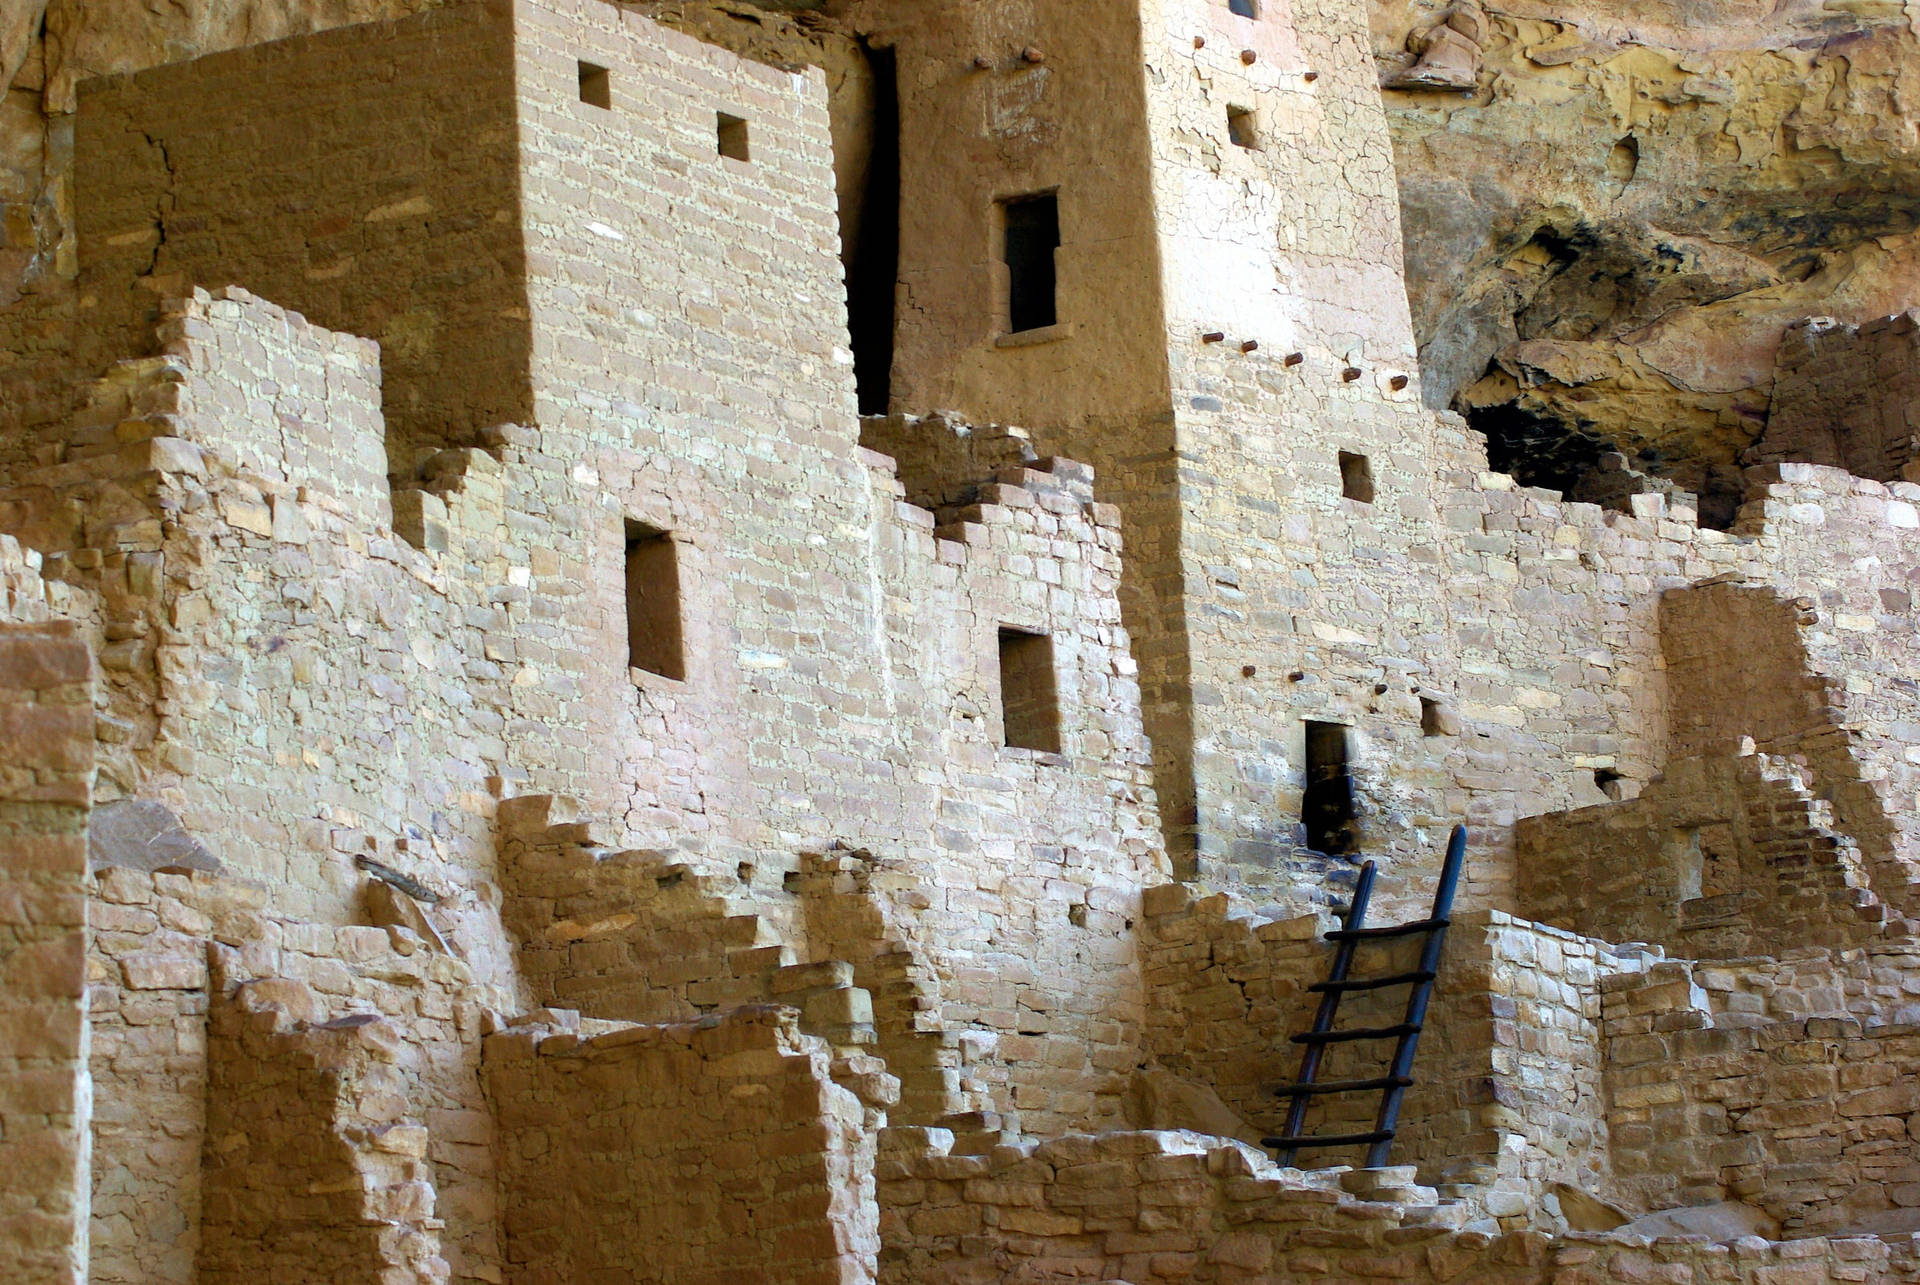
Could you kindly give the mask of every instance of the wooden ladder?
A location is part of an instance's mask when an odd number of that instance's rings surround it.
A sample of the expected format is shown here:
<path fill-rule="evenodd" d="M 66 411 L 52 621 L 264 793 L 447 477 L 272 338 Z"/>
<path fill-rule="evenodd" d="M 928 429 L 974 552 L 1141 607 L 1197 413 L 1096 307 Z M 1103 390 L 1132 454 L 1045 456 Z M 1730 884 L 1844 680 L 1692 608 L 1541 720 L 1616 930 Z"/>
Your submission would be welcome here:
<path fill-rule="evenodd" d="M 1465 852 L 1466 829 L 1457 824 L 1452 832 L 1429 918 L 1395 926 L 1366 927 L 1364 921 L 1377 866 L 1372 860 L 1364 863 L 1341 927 L 1324 935 L 1337 944 L 1328 979 L 1308 987 L 1322 996 L 1310 1031 L 1290 1037 L 1304 1048 L 1298 1080 L 1275 1091 L 1291 1100 L 1283 1134 L 1262 1139 L 1281 1165 L 1291 1165 L 1298 1149 L 1367 1145 L 1367 1168 L 1386 1166 L 1405 1090 L 1413 1084 L 1411 1070 L 1438 968 Z M 1332 1135 L 1302 1134 L 1310 1098 L 1322 1094 L 1379 1091 L 1382 1095 L 1373 1131 Z M 1322 1081 L 1317 1078 L 1326 1046 L 1339 1042 L 1395 1039 L 1396 1045 L 1387 1075 L 1376 1078 Z M 1403 1021 L 1385 1027 L 1333 1029 L 1341 1000 L 1348 992 L 1410 986 Z M 1425 939 L 1415 970 L 1364 978 L 1349 977 L 1355 949 L 1361 944 L 1424 934 Z"/>

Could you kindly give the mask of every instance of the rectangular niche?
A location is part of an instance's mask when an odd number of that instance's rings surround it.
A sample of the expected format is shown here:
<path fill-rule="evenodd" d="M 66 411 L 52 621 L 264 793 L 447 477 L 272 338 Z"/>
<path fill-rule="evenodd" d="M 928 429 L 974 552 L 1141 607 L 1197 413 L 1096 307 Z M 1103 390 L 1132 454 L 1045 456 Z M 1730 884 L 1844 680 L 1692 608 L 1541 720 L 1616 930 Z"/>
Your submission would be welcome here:
<path fill-rule="evenodd" d="M 1004 745 L 1059 754 L 1062 748 L 1053 645 L 1050 636 L 1003 627 L 998 632 L 998 656 Z"/>
<path fill-rule="evenodd" d="M 625 524 L 625 588 L 630 666 L 674 680 L 685 680 L 685 668 L 680 587 L 676 543 L 668 532 L 628 519 Z"/>
<path fill-rule="evenodd" d="M 578 66 L 579 101 L 604 109 L 611 110 L 610 74 L 608 68 L 579 59 Z"/>

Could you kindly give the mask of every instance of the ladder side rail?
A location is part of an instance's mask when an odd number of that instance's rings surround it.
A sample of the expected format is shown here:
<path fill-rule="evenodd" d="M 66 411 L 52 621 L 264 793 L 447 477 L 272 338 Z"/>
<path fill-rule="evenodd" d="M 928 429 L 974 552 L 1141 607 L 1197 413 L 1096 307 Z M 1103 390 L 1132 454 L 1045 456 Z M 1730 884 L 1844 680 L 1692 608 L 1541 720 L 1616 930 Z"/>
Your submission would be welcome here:
<path fill-rule="evenodd" d="M 1363 926 L 1376 872 L 1376 862 L 1368 861 L 1363 865 L 1343 921 L 1344 928 L 1355 929 Z M 1322 994 L 1311 1029 L 1312 1033 L 1323 1034 L 1330 1030 L 1339 1007 L 1341 991 L 1331 990 Z M 1316 1042 L 1306 1045 L 1296 1082 L 1309 1085 L 1315 1082 L 1326 1045 Z M 1345 981 L 1358 943 L 1350 938 L 1339 941 L 1328 977 L 1329 981 Z M 1293 1137 L 1300 1134 L 1311 1098 L 1311 1094 L 1295 1093 L 1290 1102 L 1283 1135 Z M 1276 1160 L 1283 1166 L 1292 1165 L 1296 1148 L 1288 1147 L 1277 1153 Z"/>
<path fill-rule="evenodd" d="M 1405 1024 L 1410 1029 L 1399 1038 L 1387 1078 L 1395 1082 L 1383 1091 L 1374 1133 L 1385 1135 L 1368 1147 L 1367 1168 L 1386 1166 L 1405 1090 L 1401 1082 L 1411 1080 L 1411 1070 L 1438 970 L 1458 881 L 1463 867 L 1467 834 L 1464 825 L 1456 825 L 1452 831 L 1430 918 L 1433 925 L 1423 946 L 1419 968 L 1428 978 L 1415 984 L 1409 993 Z"/>

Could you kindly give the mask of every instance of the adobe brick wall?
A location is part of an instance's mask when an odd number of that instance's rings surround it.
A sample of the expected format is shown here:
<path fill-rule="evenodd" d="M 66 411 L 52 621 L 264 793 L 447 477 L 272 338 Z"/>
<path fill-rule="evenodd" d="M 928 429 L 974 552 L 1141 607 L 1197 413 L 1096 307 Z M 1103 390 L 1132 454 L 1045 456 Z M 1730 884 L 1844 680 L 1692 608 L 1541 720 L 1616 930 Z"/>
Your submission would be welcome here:
<path fill-rule="evenodd" d="M 86 1072 L 89 1038 L 85 980 L 87 827 L 94 765 L 92 654 L 70 621 L 0 624 L 0 783 L 0 1161 L 9 1177 L 0 1200 L 0 1276 L 21 1281 L 79 1283 L 86 1279 L 89 1088 Z"/>

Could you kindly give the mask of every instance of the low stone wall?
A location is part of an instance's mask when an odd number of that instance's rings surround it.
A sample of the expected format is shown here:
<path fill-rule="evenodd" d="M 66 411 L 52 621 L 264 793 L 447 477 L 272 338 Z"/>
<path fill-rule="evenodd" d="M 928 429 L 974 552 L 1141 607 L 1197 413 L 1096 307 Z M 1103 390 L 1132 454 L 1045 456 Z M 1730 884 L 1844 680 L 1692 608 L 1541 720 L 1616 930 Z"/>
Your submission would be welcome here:
<path fill-rule="evenodd" d="M 1648 1208 L 1737 1198 L 1767 1210 L 1789 1235 L 1802 1236 L 1873 1225 L 1887 1217 L 1913 1231 L 1920 1228 L 1920 1088 L 1910 1070 L 1920 1059 L 1920 1025 L 1865 1028 L 1853 1018 L 1816 1018 L 1737 1027 L 1716 1024 L 1690 962 L 1656 964 L 1644 977 L 1619 977 L 1606 982 L 1607 1071 L 1614 1167 L 1623 1185 Z"/>
<path fill-rule="evenodd" d="M 88 1035 L 85 978 L 87 832 L 94 761 L 92 654 L 69 622 L 36 625 L 0 624 L 0 896 L 0 1167 L 8 1176 L 0 1188 L 0 1280 L 51 1284 L 86 1280 L 87 1222 Z"/>
<path fill-rule="evenodd" d="M 874 1139 L 892 1083 L 876 1064 L 831 1066 L 824 1042 L 800 1034 L 790 1009 L 750 1008 L 689 1024 L 629 1027 L 588 1038 L 550 1028 L 513 1029 L 487 1038 L 485 1057 L 489 1090 L 500 1121 L 509 1263 L 533 1281 L 666 1280 L 697 1285 L 752 1279 L 770 1285 L 859 1285 L 873 1280 L 877 1240 L 873 1217 Z M 871 1100 L 833 1082 L 836 1068 Z"/>
<path fill-rule="evenodd" d="M 1281 1169 L 1247 1146 L 1186 1133 L 1075 1135 L 978 1156 L 946 1155 L 940 1130 L 891 1132 L 877 1168 L 882 1212 L 881 1285 L 1023 1285 L 1066 1280 L 1153 1285 L 1321 1280 L 1343 1282 L 1384 1280 L 1482 1285 L 1594 1285 L 1604 1282 L 1719 1282 L 1728 1285 L 1809 1285 L 1845 1281 L 1886 1285 L 1913 1279 L 1920 1266 L 1911 1248 L 1873 1239 L 1708 1244 L 1700 1237 L 1656 1239 L 1518 1232 L 1497 1235 L 1459 1227 L 1464 1206 L 1432 1202 L 1431 1190 L 1391 1185 L 1404 1171 L 1302 1171 Z"/>
<path fill-rule="evenodd" d="M 1601 1194 L 1612 1185 L 1602 1082 L 1600 977 L 1645 968 L 1649 953 L 1637 948 L 1620 948 L 1490 910 L 1456 914 L 1403 1110 L 1393 1158 L 1419 1167 L 1424 1180 L 1478 1184 L 1483 1208 L 1511 1227 L 1524 1226 L 1547 1187 L 1561 1181 Z M 1318 998 L 1304 987 L 1324 977 L 1332 956 L 1315 917 L 1262 923 L 1221 894 L 1195 901 L 1183 885 L 1169 885 L 1147 894 L 1142 948 L 1152 1000 L 1149 1049 L 1160 1066 L 1215 1093 L 1234 1112 L 1264 1132 L 1279 1132 L 1286 1105 L 1272 1090 L 1296 1077 L 1301 1051 L 1287 1037 L 1309 1027 Z M 1314 1134 L 1369 1131 L 1379 1096 L 1369 1092 L 1316 1098 L 1306 1126 Z M 1384 1075 L 1391 1041 L 1331 1047 L 1322 1067 L 1322 1080 Z M 1342 1004 L 1340 1027 L 1391 1025 L 1403 1019 L 1406 988 L 1353 994 Z M 1412 968 L 1416 938 L 1356 963 L 1355 976 Z M 1301 1152 L 1301 1164 L 1358 1163 L 1362 1152 L 1351 1148 Z M 1165 1118 L 1145 1123 L 1201 1128 L 1201 1121 Z"/>

